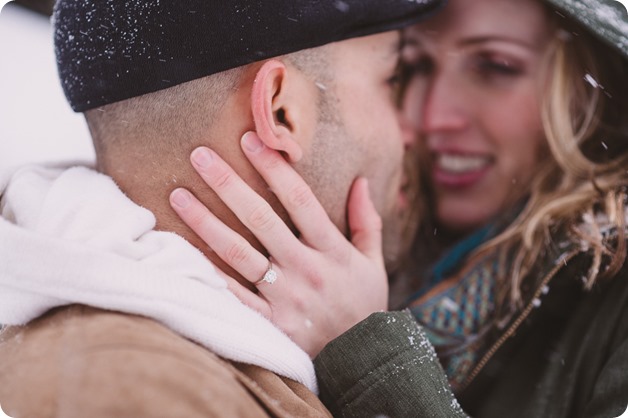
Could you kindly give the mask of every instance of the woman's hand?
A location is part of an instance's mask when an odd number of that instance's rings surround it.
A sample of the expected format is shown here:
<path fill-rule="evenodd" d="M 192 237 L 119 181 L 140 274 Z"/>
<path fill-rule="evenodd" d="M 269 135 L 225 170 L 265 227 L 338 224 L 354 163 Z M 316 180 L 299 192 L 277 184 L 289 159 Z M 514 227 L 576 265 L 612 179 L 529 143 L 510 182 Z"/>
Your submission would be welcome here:
<path fill-rule="evenodd" d="M 230 289 L 241 301 L 270 319 L 313 357 L 329 342 L 372 313 L 387 309 L 388 287 L 381 246 L 381 220 L 370 200 L 366 179 L 355 180 L 348 203 L 348 213 L 351 241 L 347 240 L 331 221 L 309 187 L 279 153 L 264 146 L 254 132 L 243 135 L 241 143 L 245 155 L 266 181 L 287 211 L 301 235 L 298 239 L 266 201 L 258 195 L 213 151 L 203 146 L 194 150 L 191 157 L 192 164 L 204 180 L 264 246 L 270 255 L 273 270 L 277 273 L 276 284 L 260 280 L 269 269 L 269 259 L 250 245 L 246 240 L 225 225 L 185 189 L 176 189 L 171 195 L 171 205 L 185 223 L 207 243 L 216 254 L 257 288 L 259 293 L 253 292 L 235 280 L 229 280 Z M 179 201 L 188 201 L 181 206 Z"/>

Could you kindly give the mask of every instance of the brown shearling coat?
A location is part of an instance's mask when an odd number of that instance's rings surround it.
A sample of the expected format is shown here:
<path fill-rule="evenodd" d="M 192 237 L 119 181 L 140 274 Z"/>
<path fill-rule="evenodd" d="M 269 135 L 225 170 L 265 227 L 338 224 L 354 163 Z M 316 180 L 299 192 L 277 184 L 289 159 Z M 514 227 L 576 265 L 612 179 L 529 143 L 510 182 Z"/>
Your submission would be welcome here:
<path fill-rule="evenodd" d="M 22 418 L 179 417 L 327 417 L 331 416 L 316 396 L 303 385 L 256 366 L 234 363 L 221 358 L 154 321 L 146 318 L 80 306 L 70 306 L 53 311 L 25 326 L 6 328 L 0 335 L 0 405 L 9 415 Z"/>

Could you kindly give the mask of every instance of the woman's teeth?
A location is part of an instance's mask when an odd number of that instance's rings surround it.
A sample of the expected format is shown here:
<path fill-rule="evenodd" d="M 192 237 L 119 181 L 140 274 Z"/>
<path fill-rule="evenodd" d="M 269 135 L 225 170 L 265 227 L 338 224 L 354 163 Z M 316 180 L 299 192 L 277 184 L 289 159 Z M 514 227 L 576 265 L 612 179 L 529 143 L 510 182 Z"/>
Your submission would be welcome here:
<path fill-rule="evenodd" d="M 462 173 L 479 170 L 489 164 L 489 158 L 485 156 L 471 156 L 456 154 L 439 154 L 436 161 L 438 167 L 443 170 L 454 173 Z"/>

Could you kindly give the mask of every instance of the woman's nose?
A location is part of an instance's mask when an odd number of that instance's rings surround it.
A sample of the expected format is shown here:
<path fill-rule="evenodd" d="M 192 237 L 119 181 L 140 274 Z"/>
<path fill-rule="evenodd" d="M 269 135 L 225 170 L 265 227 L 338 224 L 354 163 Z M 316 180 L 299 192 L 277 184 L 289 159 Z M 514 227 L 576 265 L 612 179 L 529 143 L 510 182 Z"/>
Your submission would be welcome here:
<path fill-rule="evenodd" d="M 442 74 L 433 76 L 428 85 L 423 99 L 420 128 L 423 133 L 427 134 L 459 130 L 465 127 L 468 121 L 468 111 L 463 88 L 454 78 Z"/>

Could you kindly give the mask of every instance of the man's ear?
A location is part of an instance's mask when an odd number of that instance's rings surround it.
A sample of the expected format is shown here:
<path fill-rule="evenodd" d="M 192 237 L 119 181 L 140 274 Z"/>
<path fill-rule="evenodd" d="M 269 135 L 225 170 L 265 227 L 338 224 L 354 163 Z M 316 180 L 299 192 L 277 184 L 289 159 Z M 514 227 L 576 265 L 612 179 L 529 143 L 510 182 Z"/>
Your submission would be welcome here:
<path fill-rule="evenodd" d="M 306 93 L 300 96 L 298 91 L 303 81 L 295 73 L 289 73 L 284 63 L 278 60 L 268 60 L 258 71 L 253 85 L 251 103 L 256 132 L 264 144 L 270 148 L 283 152 L 292 163 L 301 159 L 303 151 L 297 134 L 303 130 L 302 124 L 307 124 L 311 115 L 304 114 L 308 107 L 299 102 L 310 101 Z"/>

